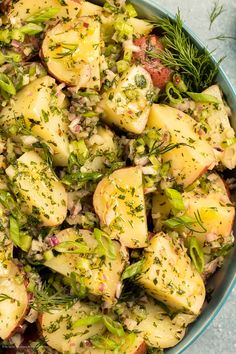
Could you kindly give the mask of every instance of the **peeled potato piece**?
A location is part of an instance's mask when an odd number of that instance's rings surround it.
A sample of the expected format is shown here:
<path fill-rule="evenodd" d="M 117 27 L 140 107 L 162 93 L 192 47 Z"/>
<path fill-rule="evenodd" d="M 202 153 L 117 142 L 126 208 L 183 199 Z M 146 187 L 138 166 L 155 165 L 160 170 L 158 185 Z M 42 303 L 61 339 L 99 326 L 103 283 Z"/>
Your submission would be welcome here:
<path fill-rule="evenodd" d="M 192 191 L 185 191 L 182 195 L 183 200 L 186 210 L 184 215 L 195 219 L 196 214 L 200 215 L 204 228 L 207 230 L 204 232 L 197 222 L 190 227 L 195 231 L 191 231 L 191 235 L 196 236 L 200 242 L 204 243 L 208 234 L 212 233 L 221 238 L 226 239 L 226 243 L 228 242 L 228 238 L 232 231 L 235 214 L 235 209 L 232 205 L 224 182 L 218 174 L 212 173 L 207 177 L 208 181 L 211 185 L 209 193 L 206 193 L 201 186 L 196 186 Z M 166 196 L 163 192 L 156 192 L 153 197 L 153 203 L 152 212 L 154 216 L 154 223 L 156 226 L 157 231 L 161 222 L 167 219 L 171 210 L 171 206 Z M 159 217 L 155 217 L 155 215 L 159 215 Z"/>
<path fill-rule="evenodd" d="M 10 179 L 15 185 L 17 189 L 23 206 L 26 213 L 30 214 L 34 211 L 35 216 L 38 216 L 44 226 L 53 226 L 60 225 L 66 217 L 67 211 L 67 195 L 64 187 L 51 170 L 45 161 L 34 151 L 30 151 L 23 154 L 16 162 L 14 166 L 10 166 L 6 169 L 6 173 Z"/>
<path fill-rule="evenodd" d="M 100 49 L 100 24 L 97 18 L 87 16 L 65 23 L 59 23 L 53 28 L 47 32 L 42 45 L 42 55 L 49 72 L 56 78 L 70 86 L 76 86 L 76 88 L 87 88 L 100 89 L 100 69 L 99 65 Z"/>
<path fill-rule="evenodd" d="M 217 156 L 224 166 L 229 169 L 232 169 L 236 167 L 236 152 L 235 133 L 233 128 L 231 127 L 229 119 L 229 114 L 225 105 L 223 101 L 222 96 L 220 89 L 218 85 L 213 85 L 203 91 L 203 95 L 204 94 L 210 95 L 218 99 L 219 104 L 205 103 L 197 103 L 197 107 L 196 111 L 200 112 L 199 116 L 204 115 L 204 120 L 207 124 L 209 128 L 208 132 L 206 134 L 207 141 L 215 148 L 217 152 Z"/>
<path fill-rule="evenodd" d="M 49 76 L 45 76 L 35 80 L 18 92 L 11 103 L 1 111 L 0 119 L 0 123 L 6 130 L 17 124 L 19 118 L 23 118 L 23 121 L 27 129 L 31 131 L 34 136 L 39 137 L 46 141 L 52 150 L 55 164 L 61 166 L 67 166 L 69 155 L 69 144 L 67 134 L 68 126 L 67 119 L 63 112 L 63 109 L 65 105 L 65 97 L 63 93 L 58 93 L 56 96 L 57 87 L 54 79 Z"/>
<path fill-rule="evenodd" d="M 106 177 L 98 184 L 93 197 L 93 202 L 95 210 L 100 220 L 102 227 L 104 227 L 111 238 L 119 239 L 124 246 L 131 248 L 141 248 L 147 246 L 148 236 L 146 214 L 142 178 L 142 170 L 138 167 L 131 167 L 117 170 L 108 177 Z"/>
<path fill-rule="evenodd" d="M 101 104 L 104 114 L 104 119 L 106 123 L 117 126 L 122 129 L 137 134 L 141 134 L 145 128 L 150 110 L 150 104 L 147 98 L 147 95 L 153 87 L 151 76 L 142 66 L 137 66 L 133 65 L 115 84 L 115 87 L 107 91 L 104 95 Z"/>
<path fill-rule="evenodd" d="M 11 261 L 5 261 L 4 263 L 0 262 L 0 338 L 4 340 L 11 336 L 17 327 L 23 320 L 27 310 L 28 306 L 28 297 L 24 280 L 23 275 L 17 266 Z"/>
<path fill-rule="evenodd" d="M 80 319 L 84 319 L 85 317 L 97 315 L 102 315 L 97 304 L 78 302 L 69 308 L 61 307 L 56 310 L 53 310 L 49 313 L 46 312 L 41 314 L 39 321 L 43 336 L 47 341 L 47 345 L 61 353 L 67 352 L 73 354 L 81 353 L 83 351 L 82 346 L 86 340 L 95 335 L 102 335 L 105 331 L 105 327 L 101 321 L 94 324 L 85 326 L 81 326 L 77 328 L 73 328 L 73 323 Z"/>
<path fill-rule="evenodd" d="M 144 302 L 135 304 L 130 307 L 126 307 L 124 312 L 126 317 L 123 321 L 128 330 L 133 331 L 139 334 L 139 336 L 143 338 L 148 346 L 163 349 L 175 346 L 181 341 L 185 334 L 186 328 L 195 318 L 194 316 L 188 314 L 178 313 L 172 320 L 166 311 L 151 298 L 149 296 Z"/>
<path fill-rule="evenodd" d="M 44 264 L 48 267 L 66 276 L 70 276 L 71 273 L 74 272 L 83 279 L 84 285 L 88 288 L 90 293 L 94 295 L 100 296 L 110 305 L 115 302 L 117 297 L 120 297 L 117 293 L 121 287 L 121 283 L 120 279 L 127 260 L 127 254 L 117 241 L 113 241 L 115 252 L 115 259 L 111 259 L 108 257 L 102 257 L 102 259 L 96 255 L 96 248 L 98 244 L 92 233 L 88 230 L 77 230 L 73 228 L 69 228 L 62 231 L 56 235 L 59 243 L 71 241 L 74 242 L 81 242 L 89 247 L 89 248 L 95 252 L 89 255 L 76 254 L 62 253 L 46 261 Z"/>
<path fill-rule="evenodd" d="M 192 264 L 184 246 L 179 242 L 161 232 L 151 239 L 149 246 L 145 249 L 144 256 L 144 261 L 142 271 L 138 279 L 138 283 L 145 288 L 149 294 L 158 300 L 163 302 L 175 310 L 182 311 L 192 314 L 197 315 L 199 314 L 205 299 L 205 287 L 202 279 L 200 275 Z"/>
<path fill-rule="evenodd" d="M 163 162 L 170 161 L 172 173 L 178 183 L 182 184 L 186 187 L 193 183 L 198 178 L 208 169 L 212 169 L 216 163 L 213 148 L 195 132 L 196 123 L 194 119 L 180 111 L 174 108 L 161 104 L 154 104 L 151 109 L 150 115 L 148 121 L 147 127 L 150 128 L 165 129 L 170 135 L 170 143 L 175 144 L 187 144 L 179 146 L 164 154 L 163 155 Z"/>
<path fill-rule="evenodd" d="M 71 20 L 77 16 L 80 10 L 83 0 L 64 0 L 60 2 L 60 0 L 44 0 L 38 1 L 24 0 L 20 0 L 16 2 L 15 1 L 9 15 L 10 20 L 13 25 L 18 22 L 24 21 L 30 16 L 34 15 L 38 12 L 44 9 L 49 8 L 55 8 L 59 10 L 55 18 L 59 19 L 68 18 Z"/>

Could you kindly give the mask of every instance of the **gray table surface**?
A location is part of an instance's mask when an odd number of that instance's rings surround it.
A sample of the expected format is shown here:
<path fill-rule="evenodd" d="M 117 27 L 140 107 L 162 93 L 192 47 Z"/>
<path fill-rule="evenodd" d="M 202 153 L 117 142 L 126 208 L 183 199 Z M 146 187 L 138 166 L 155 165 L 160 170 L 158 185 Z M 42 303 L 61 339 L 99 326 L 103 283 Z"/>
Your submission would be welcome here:
<path fill-rule="evenodd" d="M 214 57 L 219 58 L 227 54 L 227 57 L 221 65 L 230 79 L 232 84 L 236 89 L 236 40 L 232 39 L 227 39 L 223 41 L 209 39 L 221 35 L 236 37 L 236 0 L 219 0 L 219 3 L 223 5 L 225 10 L 223 14 L 216 19 L 209 32 L 209 14 L 215 2 L 214 0 L 153 0 L 170 11 L 175 14 L 178 8 L 179 8 L 185 22 L 198 36 L 210 50 L 216 49 Z M 184 353 L 189 354 L 236 354 L 236 287 L 227 302 L 219 314 L 201 337 L 197 339 L 193 345 Z"/>

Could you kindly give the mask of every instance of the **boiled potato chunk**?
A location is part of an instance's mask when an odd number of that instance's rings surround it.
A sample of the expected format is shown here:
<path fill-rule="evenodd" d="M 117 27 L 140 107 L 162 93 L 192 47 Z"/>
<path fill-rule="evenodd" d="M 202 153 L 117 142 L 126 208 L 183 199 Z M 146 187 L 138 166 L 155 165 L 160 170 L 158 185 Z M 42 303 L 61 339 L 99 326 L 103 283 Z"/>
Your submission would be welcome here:
<path fill-rule="evenodd" d="M 201 185 L 197 186 L 191 191 L 185 191 L 182 195 L 183 200 L 186 210 L 184 215 L 194 219 L 197 213 L 199 214 L 203 225 L 206 230 L 205 233 L 197 222 L 190 227 L 195 231 L 191 231 L 191 235 L 196 236 L 201 243 L 204 243 L 208 234 L 212 233 L 226 240 L 226 243 L 232 231 L 235 214 L 235 209 L 229 198 L 228 192 L 223 181 L 220 176 L 212 172 L 207 178 L 207 179 L 210 190 L 207 194 L 201 187 Z M 160 225 L 160 220 L 164 221 L 164 220 L 168 219 L 171 209 L 171 205 L 169 204 L 168 200 L 163 192 L 155 192 L 153 199 L 153 207 L 152 211 L 154 218 L 154 224 L 156 224 L 156 230 L 158 230 Z M 188 230 L 184 231 L 188 233 Z"/>
<path fill-rule="evenodd" d="M 60 225 L 66 217 L 67 211 L 67 195 L 64 187 L 51 170 L 47 163 L 34 151 L 30 151 L 23 154 L 16 162 L 14 166 L 10 166 L 6 169 L 6 173 L 17 189 L 23 207 L 26 213 L 31 214 L 32 212 L 40 219 L 44 226 L 53 226 Z"/>
<path fill-rule="evenodd" d="M 153 25 L 144 20 L 136 18 L 131 18 L 127 20 L 128 24 L 132 25 L 132 26 L 134 29 L 134 34 L 136 37 L 145 36 L 152 32 L 153 28 Z"/>
<path fill-rule="evenodd" d="M 191 117 L 176 109 L 162 104 L 154 104 L 152 107 L 147 126 L 151 128 L 163 129 L 170 133 L 170 143 L 175 144 L 187 144 L 185 145 L 181 145 L 162 155 L 164 162 L 170 161 L 172 173 L 178 183 L 182 184 L 186 187 L 193 183 L 198 178 L 208 169 L 211 169 L 215 166 L 216 162 L 212 147 L 195 132 L 196 122 Z"/>
<path fill-rule="evenodd" d="M 192 314 L 197 315 L 199 314 L 205 299 L 205 287 L 202 279 L 200 275 L 192 264 L 190 259 L 187 254 L 185 249 L 180 242 L 174 241 L 174 239 L 162 233 L 159 233 L 151 239 L 149 246 L 146 249 L 144 253 L 144 260 L 142 272 L 138 279 L 139 284 L 144 287 L 149 294 L 158 300 L 163 302 L 172 308 L 178 311 L 183 311 Z"/>
<path fill-rule="evenodd" d="M 59 19 L 67 18 L 71 19 L 75 18 L 78 14 L 80 10 L 83 0 L 63 0 L 63 4 L 58 0 L 43 0 L 39 1 L 23 0 L 19 0 L 14 3 L 12 9 L 9 15 L 10 20 L 13 26 L 18 23 L 25 20 L 29 17 L 44 9 L 49 8 L 56 8 L 59 10 L 57 15 L 55 17 Z"/>
<path fill-rule="evenodd" d="M 113 335 L 108 334 L 108 335 L 105 334 L 104 336 L 111 340 L 115 343 L 117 344 L 117 353 L 122 354 L 145 354 L 147 351 L 147 346 L 142 337 L 137 334 L 133 333 L 128 334 L 130 335 L 126 335 L 121 338 L 120 337 L 116 337 Z M 93 347 L 89 348 L 88 348 L 81 352 L 81 354 L 104 354 L 104 349 L 100 349 Z M 110 354 L 114 353 L 114 350 L 105 350 L 105 354 Z"/>
<path fill-rule="evenodd" d="M 193 315 L 178 313 L 172 320 L 166 311 L 152 299 L 153 298 L 148 297 L 147 301 L 140 303 L 135 304 L 129 308 L 130 307 L 126 307 L 124 312 L 126 317 L 124 323 L 129 331 L 133 331 L 143 338 L 148 346 L 163 349 L 175 346 L 179 341 L 181 341 L 185 334 L 186 328 L 195 318 Z"/>
<path fill-rule="evenodd" d="M 83 3 L 81 5 L 80 12 L 80 16 L 93 16 L 100 15 L 102 14 L 103 8 L 100 6 L 94 4 L 88 1 L 83 1 Z"/>
<path fill-rule="evenodd" d="M 42 54 L 49 71 L 54 77 L 70 86 L 76 86 L 76 88 L 87 88 L 100 89 L 100 69 L 99 65 L 100 51 L 100 22 L 94 17 L 81 17 L 78 19 L 65 23 L 60 23 L 46 33 L 46 35 L 42 45 Z"/>
<path fill-rule="evenodd" d="M 95 210 L 100 220 L 102 227 L 105 228 L 110 237 L 117 239 L 125 246 L 131 248 L 142 248 L 147 246 L 148 238 L 147 224 L 142 179 L 142 170 L 138 167 L 131 167 L 117 170 L 109 176 L 104 178 L 98 185 L 94 193 L 93 202 Z"/>
<path fill-rule="evenodd" d="M 65 96 L 61 93 L 57 96 L 55 94 L 57 87 L 54 79 L 49 76 L 45 76 L 35 80 L 18 92 L 13 101 L 5 108 L 1 112 L 0 123 L 5 129 L 9 129 L 12 125 L 16 125 L 19 118 L 23 117 L 26 128 L 31 131 L 34 136 L 39 137 L 46 141 L 54 153 L 53 157 L 56 165 L 63 166 L 67 165 L 69 154 L 69 144 L 67 134 L 68 125 L 67 120 L 63 112 L 63 108 L 65 104 Z"/>
<path fill-rule="evenodd" d="M 24 282 L 23 275 L 16 265 L 11 261 L 6 261 L 3 263 L 0 262 L 0 338 L 4 340 L 11 336 L 14 331 L 17 327 L 23 320 L 27 310 L 28 306 L 28 296 Z"/>
<path fill-rule="evenodd" d="M 125 250 L 121 248 L 120 244 L 116 241 L 113 241 L 115 252 L 115 259 L 111 259 L 107 257 L 101 259 L 99 256 L 96 256 L 96 248 L 98 244 L 92 233 L 87 230 L 77 230 L 73 228 L 69 228 L 60 232 L 57 236 L 59 243 L 63 242 L 74 241 L 81 242 L 89 247 L 94 252 L 89 255 L 74 254 L 64 253 L 58 255 L 46 261 L 45 265 L 63 275 L 68 276 L 73 272 L 78 273 L 78 278 L 82 278 L 84 284 L 88 289 L 91 294 L 101 296 L 109 305 L 116 301 L 117 292 L 121 285 L 121 280 L 120 282 L 121 274 L 125 267 L 127 259 L 127 255 Z"/>
<path fill-rule="evenodd" d="M 80 15 L 81 16 L 94 16 L 98 15 L 102 17 L 101 18 L 102 25 L 109 26 L 112 31 L 112 27 L 114 27 L 114 20 L 112 16 L 108 17 L 104 16 L 103 9 L 102 7 L 94 4 L 87 1 L 85 1 L 81 4 Z M 153 25 L 144 20 L 136 18 L 127 18 L 127 23 L 133 27 L 134 31 L 134 35 L 137 37 L 148 35 L 153 29 Z"/>
<path fill-rule="evenodd" d="M 101 107 L 104 113 L 104 119 L 108 124 L 115 125 L 122 129 L 132 133 L 141 134 L 145 128 L 150 110 L 150 103 L 147 98 L 147 94 L 153 88 L 151 76 L 147 71 L 140 66 L 136 66 L 134 65 L 120 78 L 115 82 L 115 86 L 106 92 L 101 103 Z"/>
<path fill-rule="evenodd" d="M 51 311 L 51 313 L 42 313 L 40 320 L 40 325 L 43 337 L 47 340 L 47 345 L 61 353 L 68 353 L 72 354 L 81 353 L 83 349 L 82 348 L 84 341 L 95 335 L 102 335 L 105 331 L 105 327 L 101 321 L 94 324 L 86 326 L 81 326 L 77 328 L 73 328 L 73 323 L 80 319 L 84 319 L 85 317 L 97 315 L 102 315 L 97 305 L 90 303 L 77 302 L 76 304 L 69 308 L 63 307 Z"/>
<path fill-rule="evenodd" d="M 218 85 L 213 85 L 202 92 L 205 94 L 210 95 L 218 99 L 219 104 L 206 103 L 198 102 L 196 111 L 199 111 L 199 118 L 204 115 L 204 120 L 207 124 L 208 128 L 208 132 L 206 134 L 206 138 L 210 145 L 217 149 L 217 155 L 222 164 L 228 169 L 232 169 L 236 167 L 236 152 L 235 133 L 233 128 L 231 127 L 228 114 L 227 109 L 223 101 L 222 96 L 220 89 Z"/>

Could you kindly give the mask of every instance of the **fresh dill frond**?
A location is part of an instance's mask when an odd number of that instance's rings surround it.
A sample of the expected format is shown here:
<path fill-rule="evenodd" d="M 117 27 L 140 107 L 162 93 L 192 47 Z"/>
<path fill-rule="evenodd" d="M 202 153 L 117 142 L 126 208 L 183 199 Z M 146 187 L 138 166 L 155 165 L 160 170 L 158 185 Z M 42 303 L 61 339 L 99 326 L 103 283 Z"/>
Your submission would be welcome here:
<path fill-rule="evenodd" d="M 181 75 L 189 90 L 195 92 L 200 92 L 210 86 L 214 81 L 217 74 L 219 65 L 222 60 L 220 60 L 216 66 L 211 60 L 210 53 L 206 49 L 202 50 L 197 47 L 191 40 L 189 36 L 184 32 L 183 25 L 179 10 L 176 16 L 176 22 L 172 21 L 168 18 L 164 18 L 156 19 L 154 25 L 163 35 L 162 41 L 165 49 L 159 52 L 147 51 L 147 55 L 151 58 L 158 58 L 165 65 Z"/>
<path fill-rule="evenodd" d="M 74 54 L 78 47 L 78 45 L 76 44 L 65 43 L 61 43 L 60 45 L 63 49 L 64 51 L 61 53 L 57 53 L 56 57 L 54 58 L 57 59 L 63 59 L 64 57 L 71 56 Z"/>
<path fill-rule="evenodd" d="M 188 144 L 184 143 L 175 143 L 177 144 L 171 143 L 167 145 L 164 145 L 164 142 L 162 142 L 156 146 L 156 141 L 153 145 L 152 149 L 150 150 L 149 155 L 150 156 L 154 154 L 157 155 L 161 155 L 166 153 L 172 150 L 181 146 L 189 146 Z"/>
<path fill-rule="evenodd" d="M 17 300 L 13 298 L 6 294 L 2 293 L 0 295 L 0 302 L 4 302 L 2 301 L 10 300 L 13 304 L 13 302 L 17 301 Z"/>
<path fill-rule="evenodd" d="M 215 20 L 225 11 L 224 7 L 225 6 L 221 4 L 220 5 L 219 0 L 217 1 L 215 1 L 211 12 L 209 14 L 209 21 L 210 19 L 209 30 L 210 30 Z"/>
<path fill-rule="evenodd" d="M 47 286 L 44 285 L 41 289 L 37 289 L 34 291 L 32 300 L 30 302 L 30 307 L 39 312 L 46 312 L 50 313 L 52 311 L 57 309 L 58 307 L 63 306 L 67 309 L 73 306 L 75 302 L 76 302 L 80 299 L 76 296 L 68 294 L 63 291 L 60 291 L 52 292 L 52 289 Z"/>
<path fill-rule="evenodd" d="M 222 34 L 219 35 L 215 37 L 209 38 L 209 40 L 219 40 L 223 41 L 229 39 L 236 40 L 236 37 L 224 35 Z"/>

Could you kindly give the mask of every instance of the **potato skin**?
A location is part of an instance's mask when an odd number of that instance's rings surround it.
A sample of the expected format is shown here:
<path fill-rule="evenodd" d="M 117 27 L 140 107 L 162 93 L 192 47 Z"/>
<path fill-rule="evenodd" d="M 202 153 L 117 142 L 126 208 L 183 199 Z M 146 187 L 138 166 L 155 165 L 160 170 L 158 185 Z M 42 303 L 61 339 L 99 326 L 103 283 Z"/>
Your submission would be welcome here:
<path fill-rule="evenodd" d="M 147 125 L 148 128 L 153 128 L 162 129 L 170 134 L 170 143 L 175 144 L 182 144 L 162 155 L 164 162 L 170 161 L 171 165 L 171 173 L 178 183 L 183 185 L 185 187 L 189 186 L 209 169 L 213 169 L 217 162 L 215 156 L 212 146 L 207 141 L 203 139 L 195 132 L 196 122 L 193 118 L 179 110 L 163 104 L 154 104 L 151 109 Z"/>
<path fill-rule="evenodd" d="M 140 346 L 133 354 L 146 354 L 148 349 L 148 348 L 145 342 L 143 342 Z"/>

